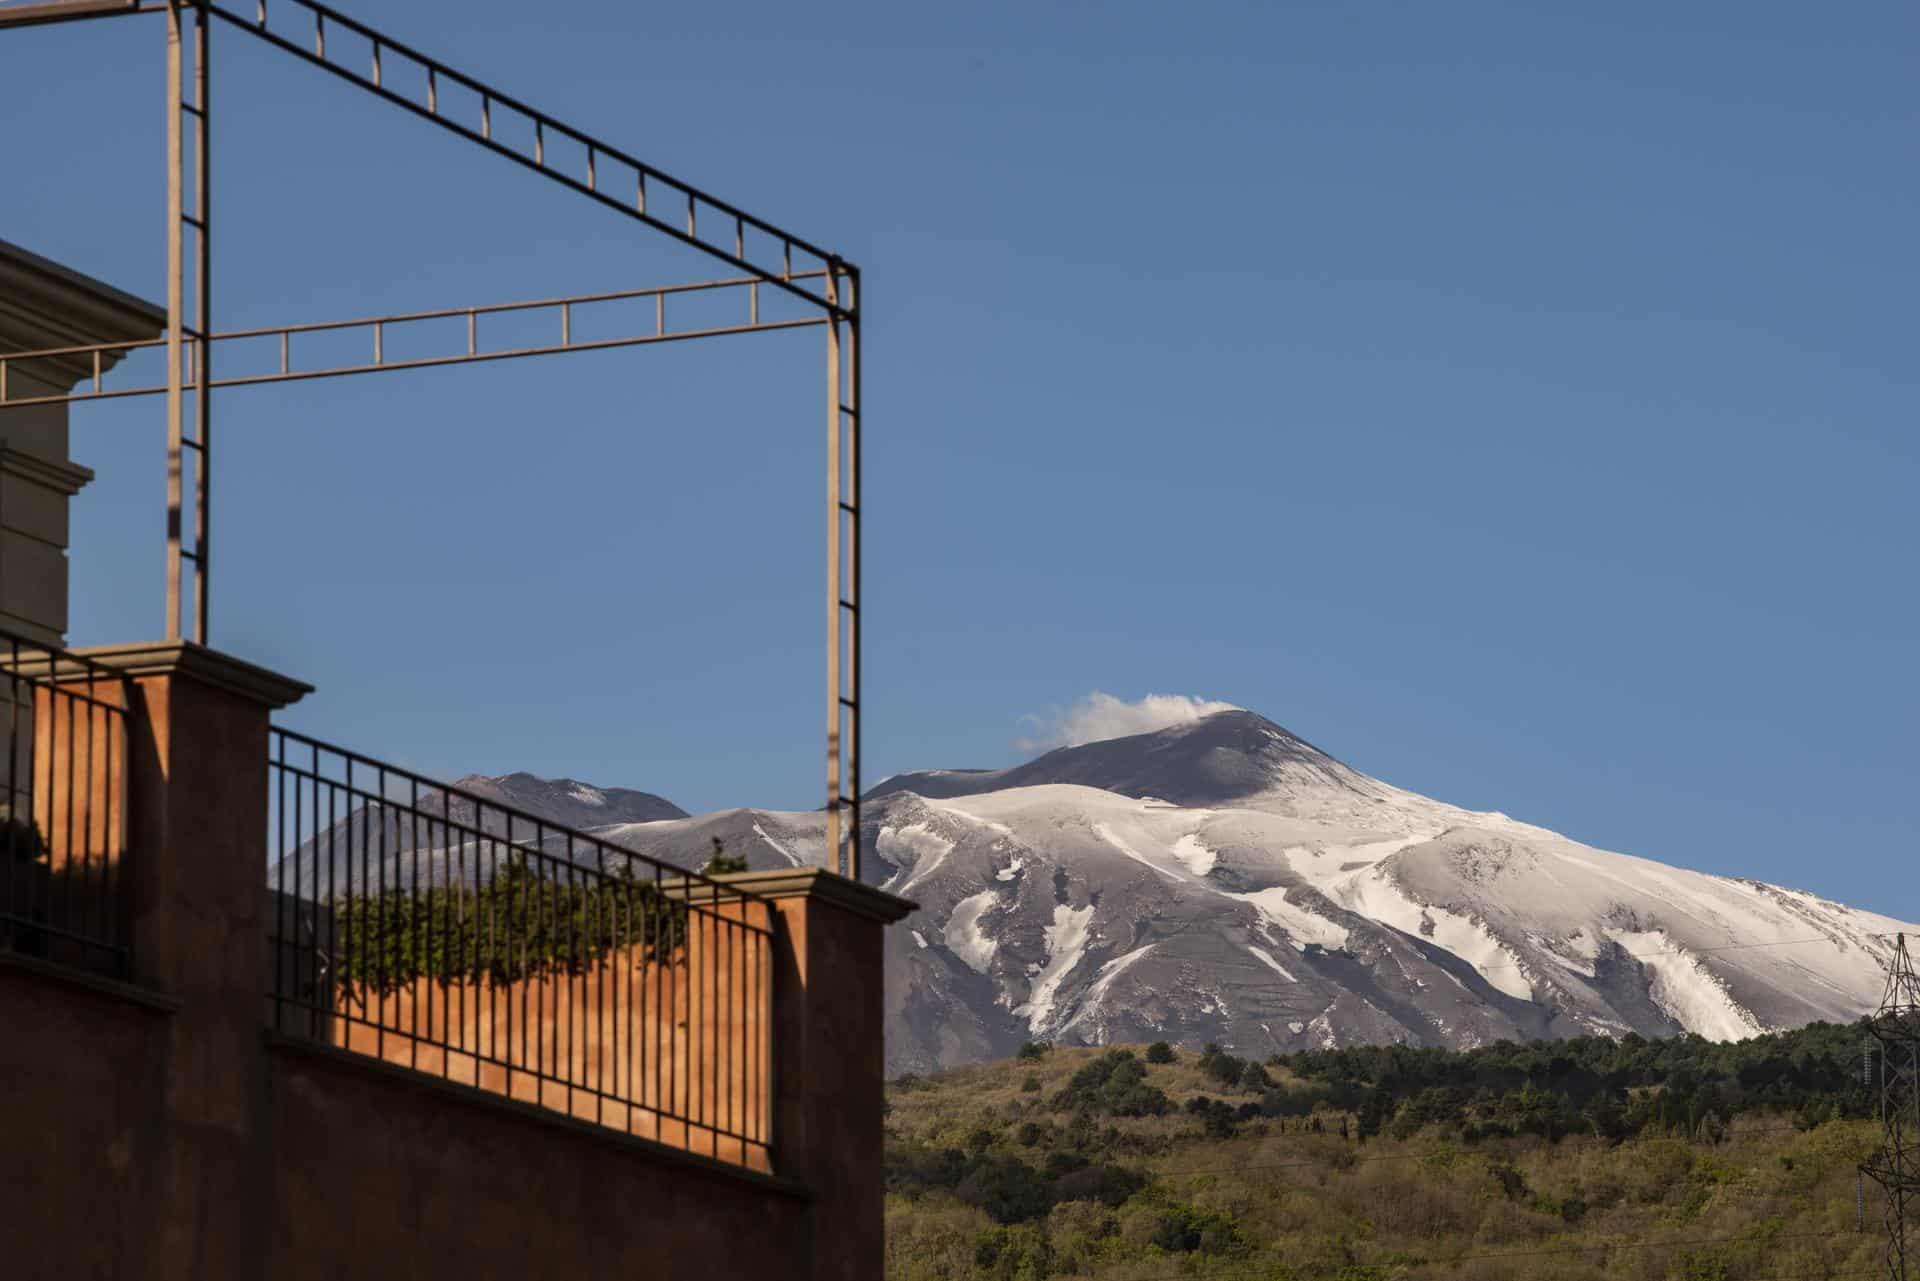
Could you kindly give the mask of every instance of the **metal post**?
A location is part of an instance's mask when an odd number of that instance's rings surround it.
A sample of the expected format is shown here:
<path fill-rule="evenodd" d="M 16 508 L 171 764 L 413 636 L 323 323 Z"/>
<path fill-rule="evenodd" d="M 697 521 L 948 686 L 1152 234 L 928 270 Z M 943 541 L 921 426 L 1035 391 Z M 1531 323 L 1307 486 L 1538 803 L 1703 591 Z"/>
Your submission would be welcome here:
<path fill-rule="evenodd" d="M 170 0 L 167 11 L 168 185 L 167 467 L 166 638 L 179 639 L 184 635 L 183 594 L 186 562 L 193 562 L 193 640 L 205 644 L 208 630 L 208 551 L 210 527 L 211 341 L 211 292 L 209 104 L 210 26 L 205 0 Z M 192 349 L 193 433 L 186 433 L 186 299 L 189 234 L 194 240 L 191 258 L 195 320 Z M 182 542 L 186 451 L 193 450 L 194 523 L 191 549 Z M 186 101 L 183 23 L 193 23 L 193 101 Z M 193 120 L 193 212 L 186 212 L 186 117 Z"/>
<path fill-rule="evenodd" d="M 852 608 L 847 617 L 847 626 L 851 626 L 852 702 L 847 730 L 847 800 L 853 837 L 847 846 L 852 880 L 860 880 L 860 721 L 860 713 L 866 710 L 866 701 L 860 697 L 860 674 L 866 670 L 860 661 L 861 614 L 866 610 L 866 596 L 860 592 L 860 515 L 866 511 L 866 491 L 860 488 L 860 297 L 860 272 L 849 269 L 849 320 L 847 324 L 847 402 L 853 411 L 847 415 L 847 430 L 852 450 L 852 485 L 847 500 L 847 539 L 852 570 Z"/>
<path fill-rule="evenodd" d="M 860 613 L 860 472 L 858 275 L 852 269 L 836 261 L 829 264 L 825 286 L 830 307 L 843 306 L 845 315 L 829 313 L 827 328 L 828 390 L 828 460 L 827 597 L 828 619 L 827 867 L 852 879 L 860 878 L 859 782 L 861 618 Z"/>
<path fill-rule="evenodd" d="M 843 419 L 847 433 L 850 475 L 845 505 L 849 551 L 849 585 L 846 624 L 850 630 L 848 687 L 850 692 L 847 727 L 845 784 L 847 798 L 849 833 L 848 847 L 849 877 L 857 881 L 861 875 L 860 831 L 862 723 L 862 615 L 864 608 L 861 571 L 861 544 L 863 515 L 860 350 L 860 283 L 857 271 L 848 268 L 847 379 Z"/>
<path fill-rule="evenodd" d="M 826 867 L 843 875 L 842 856 L 843 824 L 841 783 L 842 723 L 841 616 L 842 583 L 841 520 L 842 489 L 841 470 L 841 329 L 838 317 L 829 313 L 826 348 L 827 370 L 827 560 L 826 609 L 827 776 Z M 824 285 L 830 305 L 837 300 L 838 278 L 830 268 Z"/>
<path fill-rule="evenodd" d="M 196 306 L 195 475 L 194 590 L 195 612 L 194 640 L 202 645 L 208 642 L 210 551 L 210 497 L 213 360 L 211 301 L 211 172 L 209 88 L 211 19 L 206 11 L 209 0 L 195 0 L 195 71 L 196 213 L 198 220 L 196 242 Z"/>
<path fill-rule="evenodd" d="M 182 49 L 182 9 L 180 0 L 170 0 L 166 18 L 168 271 L 166 348 L 167 366 L 167 497 L 166 554 L 166 639 L 175 640 L 181 638 L 181 537 L 183 409 L 184 242 Z"/>

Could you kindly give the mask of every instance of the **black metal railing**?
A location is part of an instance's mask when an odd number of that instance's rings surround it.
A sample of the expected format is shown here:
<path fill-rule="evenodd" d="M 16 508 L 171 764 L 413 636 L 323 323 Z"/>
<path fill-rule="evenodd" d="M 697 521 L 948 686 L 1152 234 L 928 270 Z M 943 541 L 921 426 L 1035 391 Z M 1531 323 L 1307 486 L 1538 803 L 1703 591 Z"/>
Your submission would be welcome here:
<path fill-rule="evenodd" d="M 271 731 L 269 821 L 270 1026 L 279 1032 L 357 1052 L 731 1162 L 769 1169 L 772 1134 L 772 914 L 768 902 L 707 876 L 678 868 L 481 796 L 277 727 Z"/>
<path fill-rule="evenodd" d="M 0 632 L 0 714 L 5 720 L 0 807 L 0 950 L 119 978 L 128 976 L 130 955 L 124 898 L 126 845 L 127 681 L 120 673 L 85 658 L 8 632 Z"/>

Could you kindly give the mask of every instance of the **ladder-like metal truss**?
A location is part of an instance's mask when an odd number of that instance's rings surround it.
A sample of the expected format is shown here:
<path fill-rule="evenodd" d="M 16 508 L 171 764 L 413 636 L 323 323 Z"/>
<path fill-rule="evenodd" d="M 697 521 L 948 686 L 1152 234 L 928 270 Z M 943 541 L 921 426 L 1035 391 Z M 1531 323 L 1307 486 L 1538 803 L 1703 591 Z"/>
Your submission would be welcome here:
<path fill-rule="evenodd" d="M 203 645 L 208 639 L 214 392 L 220 388 L 641 345 L 810 326 L 825 328 L 827 367 L 827 867 L 857 880 L 860 873 L 859 838 L 861 451 L 859 269 L 837 256 L 313 0 L 51 0 L 45 3 L 0 3 L 0 27 L 149 14 L 162 16 L 166 30 L 168 192 L 168 324 L 162 339 L 0 355 L 0 408 L 159 394 L 165 397 L 168 430 L 166 627 L 168 639 L 189 635 Z M 212 316 L 211 31 L 217 24 L 233 27 L 728 265 L 733 274 L 721 279 L 577 296 L 218 332 Z M 94 375 L 63 396 L 9 396 L 7 369 L 54 355 L 91 357 Z M 558 325 L 553 342 L 496 349 L 481 341 L 484 316 L 549 312 Z M 465 340 L 433 355 L 388 359 L 389 329 L 458 319 L 465 320 Z M 649 299 L 652 318 L 610 337 L 577 340 L 573 321 L 579 308 Z M 362 330 L 366 357 L 349 363 L 303 364 L 295 354 L 299 334 Z M 679 295 L 717 293 L 739 298 L 739 323 L 675 327 L 669 303 Z M 151 346 L 165 348 L 165 381 L 108 387 L 106 372 L 121 356 Z M 265 367 L 217 375 L 215 361 L 265 344 L 278 348 Z M 763 293 L 798 302 L 801 316 L 763 317 Z M 529 147 L 505 141 L 506 133 L 532 139 Z"/>
<path fill-rule="evenodd" d="M 1888 965 L 1888 985 L 1881 1005 L 1870 1025 L 1878 1049 L 1883 1140 L 1879 1151 L 1860 1168 L 1883 1187 L 1886 1195 L 1887 1263 L 1889 1281 L 1910 1281 L 1909 1262 L 1920 1261 L 1920 1242 L 1909 1241 L 1909 1222 L 1920 1228 L 1920 983 L 1903 933 L 1897 937 Z"/>

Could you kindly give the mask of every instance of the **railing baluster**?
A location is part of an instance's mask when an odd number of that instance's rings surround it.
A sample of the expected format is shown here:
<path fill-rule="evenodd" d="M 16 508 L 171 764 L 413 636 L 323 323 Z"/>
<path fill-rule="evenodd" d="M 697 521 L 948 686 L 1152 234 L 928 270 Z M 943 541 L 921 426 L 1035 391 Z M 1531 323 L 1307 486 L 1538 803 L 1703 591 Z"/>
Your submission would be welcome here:
<path fill-rule="evenodd" d="M 124 770 L 115 770 L 114 743 L 124 741 L 125 677 L 91 660 L 0 631 L 0 660 L 6 663 L 5 779 L 0 821 L 0 949 L 120 979 L 127 975 L 130 955 L 120 898 L 124 881 L 116 865 L 115 815 L 124 814 Z"/>
<path fill-rule="evenodd" d="M 763 1166 L 770 1127 L 767 958 L 772 914 L 754 897 L 458 788 L 274 727 L 268 762 L 274 797 L 274 1026 L 294 1030 L 278 1012 L 290 1000 L 312 1012 L 303 1033 L 481 1090 L 515 1097 L 719 1159 Z M 298 869 L 326 855 L 327 884 L 312 891 L 343 925 L 326 980 L 304 989 L 300 973 L 327 965 L 328 943 L 285 923 L 304 901 Z M 316 794 L 314 831 L 307 833 L 301 797 L 310 786 Z M 633 876 L 636 864 L 653 872 L 650 882 Z M 350 1026 L 330 1034 L 329 1014 Z M 326 814 L 316 799 L 325 785 Z"/>

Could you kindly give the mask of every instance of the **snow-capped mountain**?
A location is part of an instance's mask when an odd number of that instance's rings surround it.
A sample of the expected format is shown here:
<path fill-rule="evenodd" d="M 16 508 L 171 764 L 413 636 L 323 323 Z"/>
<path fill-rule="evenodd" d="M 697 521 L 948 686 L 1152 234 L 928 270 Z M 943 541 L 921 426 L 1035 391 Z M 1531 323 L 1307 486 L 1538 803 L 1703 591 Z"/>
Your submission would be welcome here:
<path fill-rule="evenodd" d="M 892 777 L 871 791 L 861 824 L 867 879 L 922 906 L 888 940 L 889 1069 L 900 1073 L 1007 1055 L 1026 1039 L 1216 1041 L 1247 1054 L 1385 1040 L 1462 1047 L 1508 1038 L 1695 1032 L 1722 1040 L 1817 1020 L 1852 1020 L 1878 1002 L 1887 934 L 1919 927 L 1760 882 L 1697 873 L 1590 847 L 1500 814 L 1466 811 L 1371 779 L 1252 712 L 1224 711 L 1164 730 L 1066 747 L 1006 771 L 937 771 Z M 714 835 L 756 867 L 819 863 L 824 845 L 821 814 L 734 809 L 701 816 L 595 825 L 595 834 L 685 867 L 705 861 Z"/>

